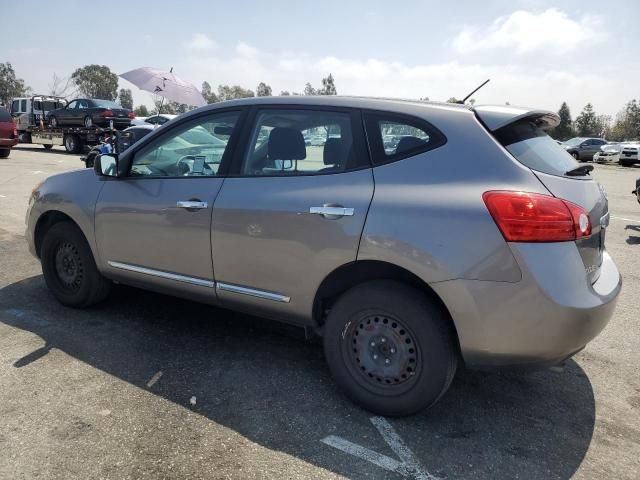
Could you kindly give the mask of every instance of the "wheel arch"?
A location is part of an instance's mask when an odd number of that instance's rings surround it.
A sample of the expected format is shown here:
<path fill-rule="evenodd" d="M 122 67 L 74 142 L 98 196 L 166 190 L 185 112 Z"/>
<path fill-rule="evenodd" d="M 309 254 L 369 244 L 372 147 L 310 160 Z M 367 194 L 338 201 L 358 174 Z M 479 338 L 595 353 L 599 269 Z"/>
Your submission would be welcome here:
<path fill-rule="evenodd" d="M 362 260 L 340 266 L 327 275 L 318 288 L 313 303 L 313 324 L 317 329 L 321 329 L 328 311 L 340 295 L 356 285 L 375 280 L 393 280 L 410 285 L 422 292 L 439 306 L 446 315 L 459 352 L 460 352 L 459 338 L 457 330 L 451 314 L 443 301 L 429 285 L 419 277 L 410 271 L 391 263 L 374 260 Z"/>
<path fill-rule="evenodd" d="M 35 251 L 39 259 L 40 258 L 41 248 L 43 240 L 46 234 L 52 226 L 58 223 L 67 221 L 72 223 L 82 232 L 86 239 L 84 232 L 78 223 L 71 217 L 65 213 L 58 210 L 48 210 L 40 215 L 37 221 L 34 231 L 34 241 Z"/>

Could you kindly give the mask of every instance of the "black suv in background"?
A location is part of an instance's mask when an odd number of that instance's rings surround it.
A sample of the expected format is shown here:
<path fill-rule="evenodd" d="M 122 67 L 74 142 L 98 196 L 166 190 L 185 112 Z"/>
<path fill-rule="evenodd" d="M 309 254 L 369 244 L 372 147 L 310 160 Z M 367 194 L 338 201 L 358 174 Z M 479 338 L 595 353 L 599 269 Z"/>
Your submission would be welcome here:
<path fill-rule="evenodd" d="M 576 160 L 583 161 L 592 161 L 595 154 L 600 151 L 601 146 L 608 144 L 606 140 L 599 138 L 576 137 L 562 143 L 567 152 L 573 156 Z"/>

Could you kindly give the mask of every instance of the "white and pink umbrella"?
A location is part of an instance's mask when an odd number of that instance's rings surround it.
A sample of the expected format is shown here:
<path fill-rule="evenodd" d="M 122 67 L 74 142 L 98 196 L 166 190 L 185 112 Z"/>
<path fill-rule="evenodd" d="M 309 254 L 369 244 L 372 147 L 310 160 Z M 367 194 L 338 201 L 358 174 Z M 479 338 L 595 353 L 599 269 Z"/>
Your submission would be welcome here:
<path fill-rule="evenodd" d="M 169 72 L 147 67 L 143 67 L 120 74 L 120 77 L 124 78 L 142 90 L 156 94 L 171 101 L 197 107 L 206 105 L 207 103 L 201 93 L 194 85 L 179 78 L 173 74 L 173 67 Z"/>

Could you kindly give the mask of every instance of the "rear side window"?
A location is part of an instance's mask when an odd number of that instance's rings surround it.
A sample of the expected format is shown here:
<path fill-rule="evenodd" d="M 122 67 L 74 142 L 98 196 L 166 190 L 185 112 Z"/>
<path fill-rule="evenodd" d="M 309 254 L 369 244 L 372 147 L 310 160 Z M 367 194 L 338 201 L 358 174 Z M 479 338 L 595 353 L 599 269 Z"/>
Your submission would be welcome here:
<path fill-rule="evenodd" d="M 0 122 L 11 122 L 12 120 L 12 118 L 8 111 L 2 107 L 0 107 Z"/>
<path fill-rule="evenodd" d="M 532 121 L 524 119 L 499 129 L 494 134 L 498 141 L 522 164 L 533 170 L 548 174 L 559 176 L 564 176 L 566 172 L 577 167 L 578 163 L 573 158 L 563 147 L 559 145 Z"/>
<path fill-rule="evenodd" d="M 447 142 L 443 134 L 434 127 L 421 119 L 399 115 L 380 113 L 365 113 L 365 124 L 374 164 L 378 165 L 392 162 L 416 155 L 438 147 Z"/>

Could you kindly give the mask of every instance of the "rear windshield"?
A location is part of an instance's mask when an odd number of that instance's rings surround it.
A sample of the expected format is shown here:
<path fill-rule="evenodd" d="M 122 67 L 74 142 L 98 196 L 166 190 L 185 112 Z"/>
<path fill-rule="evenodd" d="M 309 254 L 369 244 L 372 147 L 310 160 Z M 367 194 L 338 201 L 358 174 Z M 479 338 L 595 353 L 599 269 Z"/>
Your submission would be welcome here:
<path fill-rule="evenodd" d="M 102 108 L 107 108 L 111 109 L 115 108 L 118 109 L 122 109 L 123 107 L 119 104 L 115 102 L 107 100 L 96 99 L 92 100 L 92 101 L 95 106 L 95 107 Z"/>
<path fill-rule="evenodd" d="M 529 120 L 522 120 L 501 128 L 495 132 L 496 138 L 519 162 L 533 170 L 552 175 L 564 176 L 566 172 L 577 167 L 578 163 L 574 159 L 563 147 L 550 137 L 533 122 Z"/>
<path fill-rule="evenodd" d="M 3 107 L 0 106 L 0 122 L 9 122 L 13 121 L 11 116 L 9 112 Z"/>

